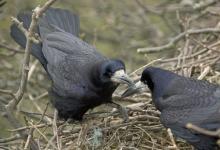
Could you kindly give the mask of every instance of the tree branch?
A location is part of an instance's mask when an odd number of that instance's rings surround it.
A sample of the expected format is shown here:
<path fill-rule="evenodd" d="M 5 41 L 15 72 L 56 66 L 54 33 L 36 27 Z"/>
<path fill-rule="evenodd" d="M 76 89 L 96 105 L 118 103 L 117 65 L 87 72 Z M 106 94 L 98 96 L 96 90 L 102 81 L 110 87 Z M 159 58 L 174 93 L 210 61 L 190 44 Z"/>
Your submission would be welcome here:
<path fill-rule="evenodd" d="M 15 134 L 15 135 L 8 138 L 2 139 L 0 139 L 0 143 L 5 143 L 17 140 L 21 138 L 19 134 Z"/>
<path fill-rule="evenodd" d="M 1 43 L 0 44 L 0 48 L 3 48 L 16 53 L 20 53 L 23 54 L 25 52 L 19 49 L 16 49 L 8 46 L 8 45 Z"/>
<path fill-rule="evenodd" d="M 209 136 L 220 137 L 220 129 L 219 129 L 216 131 L 210 131 L 199 127 L 190 123 L 189 123 L 185 126 L 189 129 L 191 129 L 202 134 L 208 135 Z"/>
<path fill-rule="evenodd" d="M 8 120 L 13 127 L 16 128 L 22 127 L 21 123 L 20 123 L 14 115 L 13 112 L 21 100 L 24 94 L 27 83 L 29 68 L 30 54 L 30 50 L 34 41 L 35 35 L 34 31 L 37 25 L 38 20 L 42 15 L 49 7 L 49 6 L 53 4 L 56 0 L 49 0 L 41 7 L 37 7 L 33 10 L 31 23 L 29 28 L 28 31 L 25 30 L 22 23 L 16 21 L 19 21 L 15 19 L 13 19 L 17 24 L 19 29 L 26 35 L 26 40 L 27 38 L 24 56 L 24 60 L 22 69 L 22 73 L 20 85 L 18 90 L 15 95 L 15 97 L 11 100 L 9 102 L 5 107 L 6 108 L 6 112 L 4 113 L 4 117 Z M 31 149 L 39 149 L 37 144 L 31 137 L 30 141 L 30 145 Z M 25 129 L 24 131 L 22 131 L 18 132 L 23 139 L 26 140 L 28 136 L 28 135 Z"/>
<path fill-rule="evenodd" d="M 177 43 L 178 42 L 186 36 L 188 36 L 198 34 L 216 33 L 219 33 L 220 31 L 220 29 L 218 28 L 206 28 L 202 29 L 191 29 L 181 33 L 175 37 L 170 40 L 170 42 L 164 45 L 156 47 L 145 48 L 141 48 L 137 49 L 137 52 L 140 53 L 148 53 L 161 52 L 161 51 L 169 49 L 176 45 Z"/>

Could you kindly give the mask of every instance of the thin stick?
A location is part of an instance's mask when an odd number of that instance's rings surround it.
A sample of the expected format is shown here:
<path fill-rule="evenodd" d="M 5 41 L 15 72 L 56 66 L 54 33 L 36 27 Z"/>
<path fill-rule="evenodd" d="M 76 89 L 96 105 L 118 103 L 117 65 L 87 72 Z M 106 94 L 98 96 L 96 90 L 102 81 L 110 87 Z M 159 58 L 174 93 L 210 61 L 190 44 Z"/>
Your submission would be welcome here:
<path fill-rule="evenodd" d="M 25 52 L 19 49 L 16 49 L 8 46 L 8 45 L 1 43 L 0 44 L 0 48 L 4 48 L 10 51 L 23 54 Z"/>
<path fill-rule="evenodd" d="M 22 67 L 22 72 L 20 84 L 19 88 L 15 95 L 15 97 L 11 100 L 9 102 L 5 107 L 6 109 L 5 115 L 4 116 L 10 123 L 14 128 L 18 128 L 22 126 L 21 124 L 14 115 L 13 112 L 21 100 L 24 94 L 26 88 L 28 76 L 29 69 L 30 53 L 30 48 L 31 50 L 33 40 L 32 40 L 35 36 L 34 31 L 37 25 L 38 20 L 41 15 L 46 11 L 49 6 L 53 4 L 56 0 L 49 0 L 41 7 L 36 7 L 33 12 L 32 14 L 32 18 L 30 26 L 27 33 L 25 34 L 27 39 L 25 49 L 23 66 Z M 36 142 L 32 139 L 30 141 L 31 149 L 39 149 Z M 23 139 L 26 139 L 28 134 L 27 134 L 25 130 L 23 130 L 19 132 L 19 133 Z M 24 28 L 22 24 L 22 23 L 18 25 L 20 29 L 21 28 L 23 27 L 22 32 Z"/>
<path fill-rule="evenodd" d="M 59 138 L 57 126 L 57 122 L 58 112 L 55 108 L 54 113 L 53 127 L 53 131 L 55 138 L 56 136 L 57 142 L 57 144 L 58 150 L 61 150 L 62 149 L 62 145 Z"/>
<path fill-rule="evenodd" d="M 220 129 L 219 129 L 216 131 L 210 131 L 199 127 L 190 123 L 189 122 L 186 126 L 186 128 L 191 129 L 198 132 L 202 134 L 208 135 L 209 136 L 220 137 Z"/>
<path fill-rule="evenodd" d="M 173 145 L 168 148 L 170 148 L 174 149 L 179 150 L 179 148 L 177 146 L 172 133 L 170 128 L 168 128 L 167 131 L 171 141 Z"/>
<path fill-rule="evenodd" d="M 11 90 L 6 90 L 0 89 L 0 93 L 6 94 L 11 96 L 12 98 L 16 98 L 14 94 Z"/>
<path fill-rule="evenodd" d="M 145 65 L 141 67 L 129 74 L 130 76 L 135 74 L 139 71 L 140 71 L 145 68 L 157 62 L 159 62 L 163 59 L 161 58 L 154 60 Z"/>
<path fill-rule="evenodd" d="M 37 60 L 36 59 L 30 69 L 28 76 L 28 81 L 29 81 L 34 72 L 34 70 L 35 70 L 37 65 L 39 61 Z"/>
<path fill-rule="evenodd" d="M 211 68 L 212 67 L 209 66 L 205 67 L 205 68 L 198 78 L 196 79 L 200 80 L 204 79 L 205 76 L 210 72 Z"/>
<path fill-rule="evenodd" d="M 140 48 L 136 51 L 139 53 L 147 53 L 158 52 L 168 49 L 172 48 L 174 45 L 187 35 L 190 36 L 190 35 L 199 34 L 215 33 L 219 33 L 220 31 L 220 29 L 218 28 L 206 28 L 202 29 L 191 29 L 181 33 L 175 37 L 170 40 L 170 42 L 164 45 L 156 47 L 146 48 Z"/>
<path fill-rule="evenodd" d="M 31 128 L 28 135 L 24 148 L 24 150 L 27 150 L 30 144 L 30 142 L 33 136 L 34 128 Z"/>
<path fill-rule="evenodd" d="M 21 138 L 19 134 L 15 134 L 14 136 L 8 138 L 2 139 L 0 139 L 0 143 L 5 143 L 17 140 Z"/>

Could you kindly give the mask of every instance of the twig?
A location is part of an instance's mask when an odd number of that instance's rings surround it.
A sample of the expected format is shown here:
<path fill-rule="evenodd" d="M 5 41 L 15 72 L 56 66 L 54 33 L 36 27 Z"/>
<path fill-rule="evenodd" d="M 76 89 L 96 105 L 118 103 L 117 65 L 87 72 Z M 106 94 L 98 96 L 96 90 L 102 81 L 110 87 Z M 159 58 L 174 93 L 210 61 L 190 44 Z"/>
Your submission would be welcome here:
<path fill-rule="evenodd" d="M 177 146 L 172 133 L 170 128 L 168 128 L 167 131 L 171 141 L 173 145 L 168 148 L 170 148 L 174 149 L 179 150 L 179 148 Z"/>
<path fill-rule="evenodd" d="M 54 115 L 53 126 L 53 130 L 54 136 L 55 136 L 57 140 L 57 144 L 58 150 L 61 150 L 62 149 L 62 145 L 59 138 L 57 126 L 57 122 L 58 112 L 55 108 Z"/>
<path fill-rule="evenodd" d="M 210 131 L 203 128 L 201 128 L 197 126 L 190 123 L 189 122 L 186 126 L 186 128 L 191 129 L 199 133 L 204 134 L 209 136 L 220 137 L 220 129 L 219 129 L 216 131 Z"/>
<path fill-rule="evenodd" d="M 0 43 L 0 48 L 4 48 L 10 51 L 23 54 L 25 52 L 19 49 L 17 49 L 10 47 L 9 46 L 2 43 Z"/>
<path fill-rule="evenodd" d="M 33 99 L 33 101 L 37 101 L 47 96 L 48 96 L 48 92 L 44 92 L 44 93 Z"/>
<path fill-rule="evenodd" d="M 201 80 L 210 72 L 211 68 L 209 66 L 205 67 L 205 68 L 198 78 L 196 79 Z"/>
<path fill-rule="evenodd" d="M 83 144 L 86 138 L 89 128 L 89 124 L 83 124 L 80 131 L 78 138 L 76 143 L 78 148 L 83 149 Z"/>
<path fill-rule="evenodd" d="M 208 1 L 201 1 L 199 4 L 195 5 L 194 5 L 193 9 L 196 10 L 201 11 L 199 10 L 204 10 L 206 8 L 212 5 L 213 5 L 219 1 L 217 0 L 210 0 Z"/>
<path fill-rule="evenodd" d="M 47 103 L 43 113 L 42 114 L 41 118 L 37 124 L 40 124 L 42 121 L 45 115 L 49 105 L 49 103 Z"/>
<path fill-rule="evenodd" d="M 147 67 L 157 62 L 159 62 L 163 59 L 161 58 L 154 60 L 145 65 L 141 67 L 129 74 L 129 76 L 133 75 Z"/>
<path fill-rule="evenodd" d="M 34 29 L 36 28 L 39 17 L 44 13 L 49 6 L 53 4 L 56 0 L 49 0 L 40 8 L 41 7 L 36 7 L 33 12 L 32 16 L 32 20 L 30 26 L 28 30 L 29 31 L 27 35 L 27 40 L 25 50 L 24 61 L 22 70 L 22 74 L 20 86 L 16 94 L 16 99 L 10 101 L 7 107 L 9 108 L 9 107 L 13 109 L 20 101 L 24 93 L 27 82 L 27 80 L 29 69 L 30 51 L 32 44 L 32 39 L 30 39 L 34 37 Z"/>
<path fill-rule="evenodd" d="M 33 12 L 32 15 L 32 19 L 28 32 L 25 31 L 23 26 L 22 23 L 20 23 L 18 24 L 18 28 L 25 32 L 26 38 L 27 39 L 25 48 L 24 59 L 22 70 L 22 73 L 20 85 L 18 90 L 15 95 L 15 96 L 16 97 L 9 101 L 9 103 L 4 107 L 6 108 L 6 112 L 4 116 L 10 123 L 14 128 L 18 128 L 22 126 L 15 116 L 14 116 L 13 112 L 21 100 L 24 94 L 25 88 L 26 88 L 28 75 L 29 69 L 30 51 L 30 50 L 32 46 L 33 39 L 35 35 L 34 33 L 34 29 L 36 28 L 39 17 L 44 13 L 49 6 L 53 4 L 56 0 L 49 0 L 41 7 L 36 7 Z M 36 142 L 32 139 L 30 141 L 31 149 L 39 149 Z M 19 132 L 19 133 L 23 139 L 26 139 L 28 134 L 23 130 Z"/>
<path fill-rule="evenodd" d="M 13 132 L 16 132 L 28 129 L 32 128 L 32 126 L 23 126 L 25 127 L 21 127 L 16 129 L 11 129 L 7 131 Z M 51 124 L 43 124 L 35 125 L 36 128 L 41 128 L 45 127 L 52 126 L 52 122 Z"/>
<path fill-rule="evenodd" d="M 220 53 L 220 51 L 216 49 L 214 49 L 210 46 L 206 45 L 199 41 L 194 38 L 191 39 L 200 45 L 204 48 L 212 51 Z"/>
<path fill-rule="evenodd" d="M 53 134 L 54 134 L 50 139 L 46 146 L 45 150 L 48 150 L 50 145 L 49 142 L 52 143 L 53 142 L 56 137 L 57 139 L 57 146 L 58 150 L 62 149 L 59 147 L 62 147 L 58 144 L 61 143 L 59 141 L 58 134 L 57 125 L 57 121 L 56 123 L 57 119 L 58 112 L 55 108 L 54 113 L 54 118 L 52 124 Z"/>
<path fill-rule="evenodd" d="M 152 143 L 152 149 L 154 149 L 155 145 L 155 140 L 153 140 L 153 139 L 149 133 L 148 133 L 142 128 L 136 125 L 134 126 L 137 128 L 138 128 L 149 137 Z"/>
<path fill-rule="evenodd" d="M 30 142 L 33 136 L 34 128 L 31 128 L 29 131 L 29 133 L 24 147 L 24 150 L 27 150 L 30 144 Z"/>
<path fill-rule="evenodd" d="M 31 101 L 37 110 L 42 114 L 43 114 L 42 117 L 46 117 L 44 118 L 48 121 L 47 122 L 51 123 L 52 121 L 49 117 L 45 116 L 46 111 L 48 107 L 49 103 L 48 102 L 44 111 L 43 111 L 39 105 L 37 103 L 34 98 L 30 95 L 29 96 L 29 97 Z"/>
<path fill-rule="evenodd" d="M 12 24 L 13 22 L 16 26 L 17 24 L 17 28 L 18 27 L 21 32 L 22 30 L 22 32 L 25 36 L 25 37 L 30 39 L 30 41 L 37 44 L 41 42 L 39 40 L 35 38 L 35 34 L 34 33 L 30 36 L 29 37 L 30 29 L 29 27 L 29 31 L 23 27 L 23 22 L 20 22 L 17 18 L 13 17 L 11 17 Z"/>
<path fill-rule="evenodd" d="M 35 70 L 37 65 L 39 61 L 37 60 L 36 59 L 30 69 L 28 76 L 28 82 L 33 74 L 34 70 Z"/>
<path fill-rule="evenodd" d="M 166 13 L 173 13 L 177 11 L 186 12 L 201 11 L 212 5 L 216 4 L 219 1 L 217 0 L 212 0 L 202 1 L 199 3 L 198 3 L 195 5 L 190 9 L 186 9 L 186 8 L 179 5 L 174 5 L 176 4 L 169 6 L 171 7 L 160 8 L 162 7 L 149 8 L 151 7 L 146 7 L 145 4 L 141 3 L 141 1 L 140 0 L 136 0 L 136 3 L 145 10 L 145 12 L 154 14 L 158 15 L 162 15 Z"/>
<path fill-rule="evenodd" d="M 209 56 L 211 57 L 207 57 L 202 60 L 199 60 L 185 64 L 180 67 L 177 67 L 173 70 L 178 70 L 183 68 L 190 67 L 193 65 L 194 66 L 198 66 L 202 63 L 206 61 L 213 60 L 211 59 L 216 59 L 217 56 Z"/>
<path fill-rule="evenodd" d="M 180 58 L 177 57 L 173 58 L 172 58 L 161 60 L 162 63 L 167 62 L 175 61 L 179 59 L 189 59 L 195 57 L 204 53 L 208 51 L 207 50 L 209 49 L 205 48 L 188 56 L 184 56 Z M 220 41 L 218 41 L 215 43 L 210 45 L 209 48 L 212 48 L 219 45 L 220 43 Z"/>
<path fill-rule="evenodd" d="M 15 134 L 14 136 L 8 138 L 2 139 L 0 139 L 0 143 L 5 143 L 17 140 L 21 138 L 19 134 Z"/>
<path fill-rule="evenodd" d="M 11 96 L 12 98 L 16 98 L 14 94 L 11 90 L 6 90 L 0 89 L 0 93 L 6 94 Z"/>
<path fill-rule="evenodd" d="M 55 143 L 50 142 L 46 136 L 33 124 L 31 123 L 32 128 L 33 128 L 47 141 L 54 149 L 58 149 L 57 148 L 54 144 Z"/>
<path fill-rule="evenodd" d="M 136 4 L 146 12 L 144 13 L 150 13 L 155 14 L 160 16 L 164 13 L 163 12 L 156 8 L 157 9 L 153 9 L 149 7 L 148 7 L 144 4 L 143 3 L 143 2 L 139 0 L 135 0 Z"/>
<path fill-rule="evenodd" d="M 160 52 L 164 50 L 170 49 L 171 48 L 178 42 L 187 35 L 190 36 L 190 35 L 199 34 L 215 33 L 219 33 L 220 31 L 220 29 L 218 28 L 205 28 L 203 29 L 191 29 L 181 33 L 175 37 L 170 40 L 170 42 L 164 45 L 156 47 L 146 48 L 140 48 L 136 51 L 139 53 L 145 53 Z"/>
<path fill-rule="evenodd" d="M 33 128 L 30 128 L 27 140 L 24 147 L 25 150 L 29 148 L 28 147 L 30 143 L 30 141 L 33 135 L 33 133 L 35 129 L 36 128 L 31 127 Z M 38 121 L 37 125 L 39 125 L 42 121 L 44 117 L 48 107 L 48 102 L 46 106 L 46 107 L 42 115 L 40 120 Z"/>
<path fill-rule="evenodd" d="M 44 123 L 48 124 L 48 120 L 46 118 L 42 118 L 42 113 L 30 112 L 25 111 L 21 110 L 19 110 L 19 113 L 21 113 L 25 115 L 26 116 L 38 121 L 41 120 L 42 123 Z M 46 117 L 52 118 L 52 117 L 46 114 L 43 116 L 48 116 Z"/>

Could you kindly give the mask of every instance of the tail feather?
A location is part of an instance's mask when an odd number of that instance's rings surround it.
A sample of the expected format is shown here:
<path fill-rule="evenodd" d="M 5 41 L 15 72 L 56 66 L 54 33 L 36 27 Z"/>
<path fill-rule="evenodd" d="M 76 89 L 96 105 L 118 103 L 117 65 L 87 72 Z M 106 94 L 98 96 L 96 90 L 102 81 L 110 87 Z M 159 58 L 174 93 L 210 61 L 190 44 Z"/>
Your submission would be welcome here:
<path fill-rule="evenodd" d="M 11 24 L 10 34 L 11 36 L 21 47 L 25 48 L 26 44 L 26 38 L 22 31 L 19 29 L 18 29 L 17 25 L 13 24 L 12 26 Z M 42 45 L 41 43 L 37 44 L 33 43 L 32 46 L 31 50 L 31 54 L 37 58 L 43 66 L 45 70 L 47 70 L 46 67 L 47 62 L 43 54 L 41 48 L 42 50 Z M 27 12 L 23 13 L 19 13 L 17 17 L 18 20 L 22 22 L 25 29 L 28 29 L 30 25 L 31 21 L 31 12 Z M 35 32 L 39 34 L 39 31 L 38 26 Z"/>
<path fill-rule="evenodd" d="M 43 40 L 47 35 L 48 34 L 55 31 L 60 30 L 73 34 L 74 36 L 78 36 L 79 34 L 79 17 L 76 15 L 67 10 L 65 10 L 57 8 L 49 8 L 46 12 L 44 16 L 40 19 L 39 24 L 35 32 L 37 32 Z M 24 48 L 25 48 L 26 42 L 26 38 L 24 34 L 19 30 L 17 26 L 13 24 L 11 27 L 11 36 L 18 44 Z M 36 57 L 41 63 L 45 69 L 46 71 L 47 69 L 46 68 L 47 62 L 42 52 L 42 45 L 41 43 L 39 44 L 33 44 L 31 50 L 32 55 Z M 31 21 L 31 12 L 27 12 L 23 13 L 19 13 L 17 17 L 19 21 L 23 22 L 23 26 L 27 29 L 29 28 Z"/>
<path fill-rule="evenodd" d="M 79 34 L 79 17 L 76 15 L 67 10 L 65 10 L 57 8 L 52 8 L 48 9 L 45 16 L 41 19 L 40 24 L 40 32 L 41 30 L 41 28 L 48 28 L 47 30 L 43 30 L 47 32 L 41 32 L 41 37 L 42 35 L 43 37 L 48 34 L 54 31 L 54 27 L 56 27 L 61 29 L 65 31 L 66 32 L 73 34 L 74 36 L 78 36 Z M 51 26 L 55 26 L 53 27 Z"/>

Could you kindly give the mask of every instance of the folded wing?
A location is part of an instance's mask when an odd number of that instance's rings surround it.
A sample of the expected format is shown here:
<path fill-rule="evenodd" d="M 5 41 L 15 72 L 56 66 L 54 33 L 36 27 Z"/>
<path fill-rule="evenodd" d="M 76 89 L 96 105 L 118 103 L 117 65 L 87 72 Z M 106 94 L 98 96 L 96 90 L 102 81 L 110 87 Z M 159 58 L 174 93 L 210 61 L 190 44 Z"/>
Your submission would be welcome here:
<path fill-rule="evenodd" d="M 71 96 L 71 95 L 75 96 L 78 94 L 83 94 L 79 92 L 84 92 L 89 85 L 90 81 L 90 77 L 91 73 L 90 72 L 94 64 L 105 59 L 101 54 L 97 52 L 95 48 L 89 45 L 71 34 L 64 32 L 53 32 L 47 35 L 47 37 L 43 41 L 43 46 L 42 50 L 45 57 L 47 61 L 47 67 L 49 74 L 51 77 L 53 82 L 54 88 L 61 96 Z"/>

